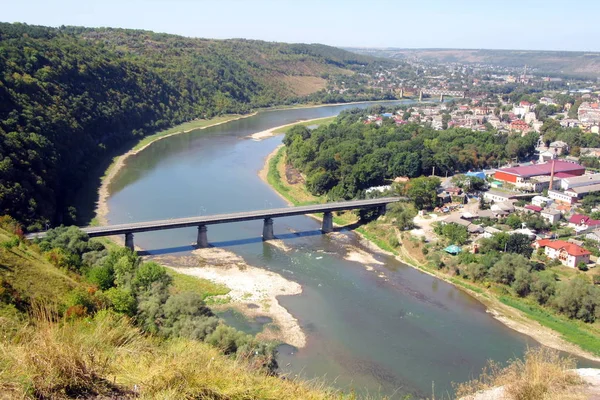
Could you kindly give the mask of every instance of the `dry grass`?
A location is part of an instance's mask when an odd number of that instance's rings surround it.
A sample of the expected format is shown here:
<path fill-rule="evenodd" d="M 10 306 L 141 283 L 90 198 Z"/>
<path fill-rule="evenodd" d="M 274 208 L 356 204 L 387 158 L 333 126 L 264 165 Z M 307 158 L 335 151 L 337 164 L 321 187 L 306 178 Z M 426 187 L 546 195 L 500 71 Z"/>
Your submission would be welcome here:
<path fill-rule="evenodd" d="M 528 349 L 523 360 L 517 359 L 511 361 L 507 367 L 502 368 L 498 364 L 490 362 L 477 379 L 456 386 L 456 396 L 472 399 L 475 393 L 495 387 L 504 387 L 504 398 L 518 400 L 574 400 L 587 398 L 580 391 L 584 381 L 572 370 L 577 366 L 572 358 L 561 357 L 558 352 L 544 347 L 533 349 Z"/>
<path fill-rule="evenodd" d="M 56 321 L 55 314 L 41 309 L 14 336 L 2 338 L 0 342 L 0 398 L 119 398 L 168 399 L 320 399 L 347 398 L 344 394 L 327 389 L 322 382 L 306 382 L 287 380 L 261 373 L 249 360 L 227 358 L 216 349 L 200 342 L 181 338 L 166 340 L 146 336 L 131 325 L 128 319 L 109 312 L 100 312 L 94 318 L 71 321 Z"/>

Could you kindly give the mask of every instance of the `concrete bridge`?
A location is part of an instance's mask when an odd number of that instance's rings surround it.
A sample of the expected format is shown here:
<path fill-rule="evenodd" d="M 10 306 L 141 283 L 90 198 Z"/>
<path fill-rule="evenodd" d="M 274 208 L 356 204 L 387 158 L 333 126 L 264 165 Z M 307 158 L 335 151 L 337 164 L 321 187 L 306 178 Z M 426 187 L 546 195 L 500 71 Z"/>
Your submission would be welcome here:
<path fill-rule="evenodd" d="M 466 93 L 463 91 L 457 91 L 438 89 L 421 89 L 419 93 L 419 101 L 423 101 L 422 100 L 423 95 L 440 96 L 440 102 L 443 102 L 445 96 L 457 97 L 464 98 Z"/>
<path fill-rule="evenodd" d="M 92 237 L 97 237 L 117 235 L 121 234 L 125 236 L 125 246 L 134 250 L 134 233 L 192 227 L 198 227 L 197 246 L 202 248 L 208 247 L 207 226 L 210 225 L 264 219 L 262 237 L 264 241 L 274 239 L 273 228 L 273 218 L 285 217 L 317 213 L 324 213 L 321 232 L 328 233 L 333 231 L 333 212 L 357 209 L 364 209 L 377 208 L 380 214 L 385 213 L 386 205 L 406 199 L 398 197 L 390 197 L 376 199 L 346 201 L 304 206 L 262 210 L 213 215 L 161 220 L 113 225 L 84 227 L 80 229 Z M 43 238 L 47 232 L 40 232 L 27 235 L 27 239 Z"/>

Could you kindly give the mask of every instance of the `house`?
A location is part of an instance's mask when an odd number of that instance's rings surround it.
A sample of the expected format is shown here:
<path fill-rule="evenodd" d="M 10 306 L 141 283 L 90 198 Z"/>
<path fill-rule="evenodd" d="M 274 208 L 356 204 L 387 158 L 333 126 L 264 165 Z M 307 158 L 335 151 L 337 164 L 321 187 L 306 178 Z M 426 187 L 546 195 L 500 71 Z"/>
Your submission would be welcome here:
<path fill-rule="evenodd" d="M 576 244 L 560 240 L 541 239 L 535 242 L 534 245 L 535 248 L 544 248 L 544 252 L 548 258 L 557 259 L 564 265 L 575 269 L 580 262 L 587 264 L 590 262 L 590 257 L 591 253 L 587 250 Z"/>
<path fill-rule="evenodd" d="M 553 225 L 559 222 L 561 217 L 561 215 L 560 211 L 547 209 L 542 209 L 544 210 L 540 211 L 540 216 L 546 220 L 549 223 Z"/>
<path fill-rule="evenodd" d="M 600 228 L 599 228 L 587 233 L 585 236 L 586 239 L 592 240 L 600 243 Z"/>
<path fill-rule="evenodd" d="M 540 213 L 543 209 L 543 207 L 535 205 L 525 205 L 524 209 L 527 210 L 528 210 L 528 212 Z"/>
<path fill-rule="evenodd" d="M 573 214 L 569 220 L 569 227 L 575 228 L 576 232 L 581 233 L 598 228 L 600 228 L 600 220 L 595 220 L 587 216 L 580 214 Z"/>
<path fill-rule="evenodd" d="M 503 192 L 493 190 L 489 190 L 483 194 L 483 198 L 488 201 L 499 202 L 508 202 L 514 195 L 515 194 Z"/>
<path fill-rule="evenodd" d="M 568 145 L 566 142 L 562 141 L 554 141 L 556 142 L 551 142 L 549 146 L 549 151 L 553 151 L 554 152 L 558 155 L 562 155 L 562 154 L 567 152 L 568 150 Z"/>
<path fill-rule="evenodd" d="M 534 196 L 531 201 L 532 204 L 539 207 L 543 208 L 552 204 L 553 200 L 547 197 L 543 196 Z"/>
<path fill-rule="evenodd" d="M 509 127 L 510 131 L 515 132 L 525 133 L 529 132 L 530 128 L 528 124 L 524 121 L 518 119 L 512 122 L 511 122 Z"/>

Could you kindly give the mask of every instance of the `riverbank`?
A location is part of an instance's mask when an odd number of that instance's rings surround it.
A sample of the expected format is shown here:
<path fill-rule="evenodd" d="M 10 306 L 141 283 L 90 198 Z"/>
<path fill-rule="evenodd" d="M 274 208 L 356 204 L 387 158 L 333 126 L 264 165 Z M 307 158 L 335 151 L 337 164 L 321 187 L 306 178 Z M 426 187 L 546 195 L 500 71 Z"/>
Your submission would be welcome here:
<path fill-rule="evenodd" d="M 397 250 L 387 245 L 387 237 L 383 237 L 384 230 L 389 237 L 389 229 L 373 229 L 373 232 L 361 228 L 356 231 L 369 244 L 368 248 L 373 251 L 378 251 L 395 257 L 400 261 L 410 266 L 437 278 L 445 281 L 464 291 L 485 305 L 488 313 L 508 327 L 514 330 L 531 337 L 545 346 L 577 355 L 581 357 L 600 362 L 600 357 L 563 338 L 560 333 L 546 326 L 542 325 L 545 321 L 535 318 L 519 309 L 511 306 L 491 292 L 450 276 L 428 267 L 422 254 L 418 254 L 419 246 L 409 246 L 409 239 L 405 238 Z M 265 159 L 265 165 L 258 175 L 267 183 L 283 198 L 290 204 L 298 204 L 298 200 L 294 201 L 292 185 L 287 184 L 285 176 L 280 173 L 281 166 L 274 163 L 285 163 L 281 158 L 285 151 L 280 145 Z M 582 332 L 584 337 L 586 332 Z"/>
<path fill-rule="evenodd" d="M 146 137 L 142 139 L 130 150 L 124 154 L 115 157 L 102 178 L 100 186 L 98 190 L 98 199 L 95 211 L 95 223 L 101 225 L 105 225 L 109 222 L 106 219 L 108 211 L 107 201 L 110 195 L 109 188 L 112 181 L 119 172 L 124 166 L 127 159 L 146 149 L 154 143 L 160 140 L 176 135 L 190 132 L 196 130 L 201 130 L 223 124 L 232 121 L 250 117 L 257 114 L 252 112 L 252 114 L 242 115 L 235 114 L 222 117 L 218 117 L 208 120 L 185 123 L 161 132 Z"/>
<path fill-rule="evenodd" d="M 316 122 L 321 121 L 323 122 L 327 120 L 331 121 L 336 117 L 320 117 L 322 118 L 317 118 L 305 120 L 301 120 L 288 124 L 277 127 L 272 128 L 259 132 L 253 134 L 248 136 L 250 138 L 257 141 L 263 140 L 280 134 L 285 133 L 286 128 L 301 124 L 306 125 Z"/>
<path fill-rule="evenodd" d="M 306 337 L 296 320 L 277 300 L 278 296 L 296 295 L 302 293 L 302 288 L 300 284 L 286 279 L 279 274 L 260 268 L 248 265 L 242 257 L 223 249 L 211 248 L 194 250 L 191 256 L 156 256 L 151 259 L 179 273 L 207 280 L 219 284 L 227 286 L 230 290 L 226 295 L 210 297 L 217 308 L 220 302 L 227 308 L 234 308 L 248 318 L 267 317 L 271 318 L 273 322 L 265 327 L 256 337 L 268 340 L 273 340 L 289 344 L 299 349 L 306 345 Z"/>

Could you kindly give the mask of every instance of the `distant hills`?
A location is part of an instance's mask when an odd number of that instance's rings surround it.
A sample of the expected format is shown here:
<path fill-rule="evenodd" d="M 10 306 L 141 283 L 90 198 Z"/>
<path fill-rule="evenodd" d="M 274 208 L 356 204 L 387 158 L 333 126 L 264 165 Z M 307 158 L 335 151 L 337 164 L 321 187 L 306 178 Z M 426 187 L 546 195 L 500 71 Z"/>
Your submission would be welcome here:
<path fill-rule="evenodd" d="M 402 60 L 414 58 L 422 60 L 440 63 L 456 62 L 470 64 L 480 63 L 494 65 L 502 67 L 521 67 L 528 66 L 540 73 L 578 77 L 596 78 L 600 76 L 600 52 L 574 52 L 562 51 L 508 50 L 462 49 L 411 49 L 389 48 L 380 49 L 372 48 L 345 48 L 358 54 Z"/>
<path fill-rule="evenodd" d="M 321 44 L 288 44 L 238 39 L 234 40 L 197 39 L 139 30 L 72 27 L 54 28 L 21 24 L 0 23 L 0 214 L 10 214 L 31 228 L 41 228 L 47 223 L 72 223 L 75 213 L 70 204 L 73 194 L 95 166 L 126 142 L 182 122 L 228 113 L 246 113 L 256 108 L 307 101 L 306 95 L 319 102 L 330 76 L 351 75 L 382 63 L 391 63 Z"/>

